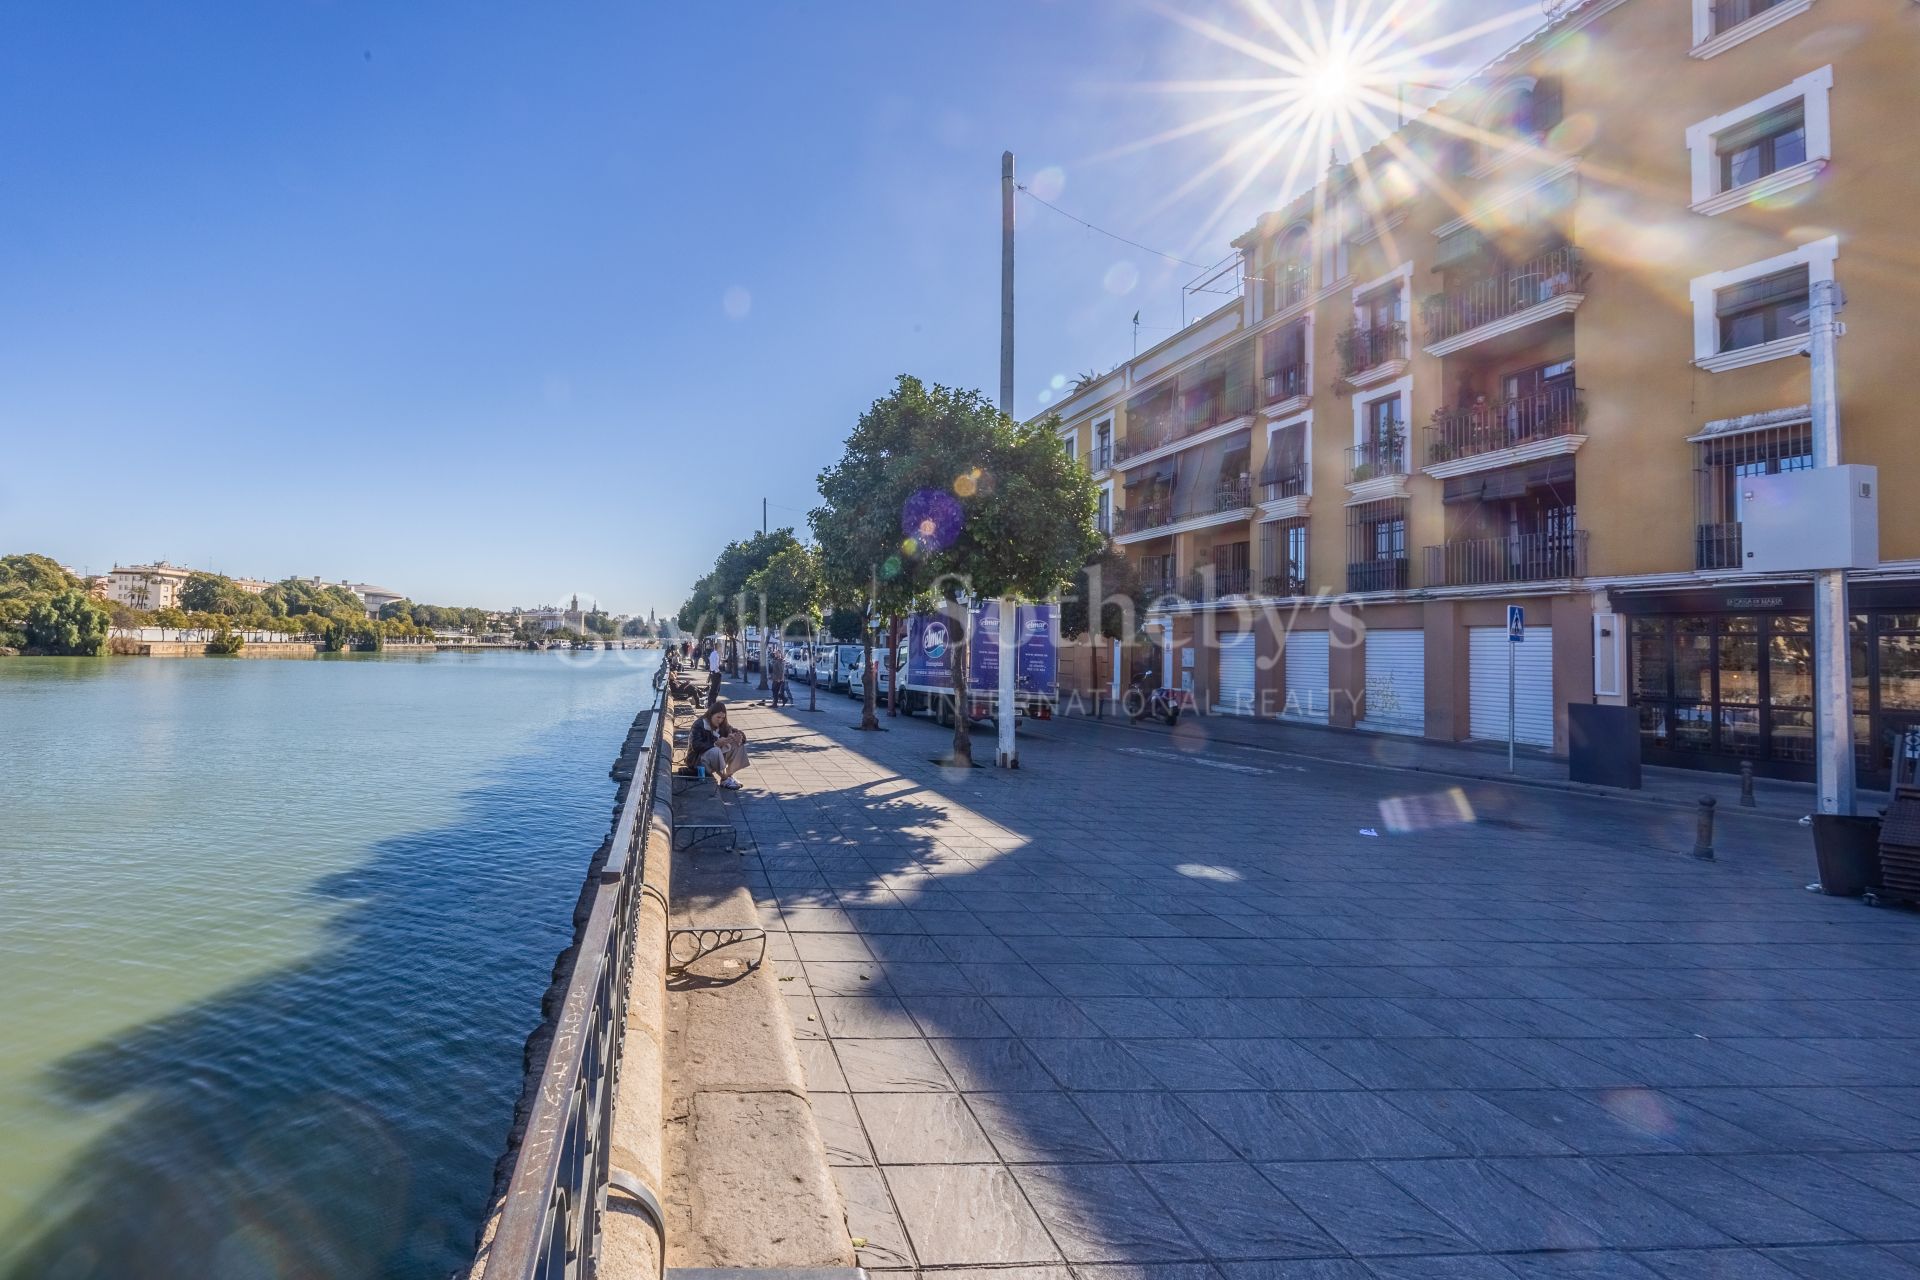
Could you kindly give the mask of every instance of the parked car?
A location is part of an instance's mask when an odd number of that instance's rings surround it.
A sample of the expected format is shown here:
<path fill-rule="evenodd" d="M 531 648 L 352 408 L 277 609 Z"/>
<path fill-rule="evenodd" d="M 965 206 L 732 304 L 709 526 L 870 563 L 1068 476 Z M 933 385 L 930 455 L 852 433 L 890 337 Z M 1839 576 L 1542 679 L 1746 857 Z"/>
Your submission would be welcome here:
<path fill-rule="evenodd" d="M 836 647 L 830 644 L 821 646 L 813 655 L 812 669 L 820 689 L 830 690 L 833 688 L 833 680 L 835 665 Z"/>
<path fill-rule="evenodd" d="M 863 653 L 863 646 L 856 644 L 843 644 L 829 647 L 827 657 L 832 666 L 831 687 L 844 691 L 850 691 L 859 680 Z"/>

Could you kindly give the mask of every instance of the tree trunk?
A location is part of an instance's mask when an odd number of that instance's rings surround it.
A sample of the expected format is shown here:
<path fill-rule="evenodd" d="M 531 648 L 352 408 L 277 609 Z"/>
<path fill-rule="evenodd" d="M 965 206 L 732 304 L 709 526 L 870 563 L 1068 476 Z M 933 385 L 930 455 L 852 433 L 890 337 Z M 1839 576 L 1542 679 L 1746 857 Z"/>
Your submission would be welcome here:
<path fill-rule="evenodd" d="M 967 667 L 970 638 L 967 634 L 967 611 L 965 605 L 959 605 L 950 633 L 950 670 L 954 699 L 952 764 L 958 767 L 971 767 L 973 760 L 970 725 L 967 714 Z"/>
<path fill-rule="evenodd" d="M 873 644 L 873 628 L 864 625 L 862 630 L 864 659 L 861 676 L 863 684 L 863 712 L 860 726 L 861 730 L 879 730 L 876 712 L 876 675 L 873 664 L 874 651 Z"/>
<path fill-rule="evenodd" d="M 766 692 L 770 687 L 769 671 L 771 652 L 771 646 L 767 623 L 766 606 L 766 598 L 763 593 L 760 600 L 759 635 L 762 648 L 759 664 L 759 689 Z"/>
<path fill-rule="evenodd" d="M 809 698 L 809 712 L 817 712 L 817 666 L 818 630 L 817 625 L 812 632 L 812 638 L 808 654 L 810 700 Z"/>

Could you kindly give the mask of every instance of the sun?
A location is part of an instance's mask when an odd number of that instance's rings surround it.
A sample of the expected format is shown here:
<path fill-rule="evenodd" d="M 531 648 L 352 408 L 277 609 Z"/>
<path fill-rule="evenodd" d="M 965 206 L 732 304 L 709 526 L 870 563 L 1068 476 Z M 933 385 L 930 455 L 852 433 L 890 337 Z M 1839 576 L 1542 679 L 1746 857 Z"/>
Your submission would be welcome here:
<path fill-rule="evenodd" d="M 1334 110 L 1348 107 L 1356 89 L 1357 82 L 1352 69 L 1343 55 L 1334 54 L 1322 65 L 1310 71 L 1303 79 L 1304 96 L 1313 102 L 1316 107 L 1323 110 Z"/>

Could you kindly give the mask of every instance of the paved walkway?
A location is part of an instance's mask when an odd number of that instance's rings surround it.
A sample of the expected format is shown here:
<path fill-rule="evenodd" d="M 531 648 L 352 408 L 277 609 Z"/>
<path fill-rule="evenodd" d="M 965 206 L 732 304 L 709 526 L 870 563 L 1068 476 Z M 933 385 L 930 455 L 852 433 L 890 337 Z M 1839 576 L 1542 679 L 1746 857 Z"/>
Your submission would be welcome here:
<path fill-rule="evenodd" d="M 1156 1275 L 1173 1280 L 1478 1280 L 1522 1277 L 1883 1277 L 1920 1275 L 1920 917 L 1812 895 L 1807 832 L 1781 820 L 1723 814 L 1717 864 L 1691 860 L 1692 816 L 1681 810 L 1307 760 L 1120 730 L 1036 731 L 1017 773 L 939 768 L 946 735 L 921 720 L 862 735 L 853 704 L 836 696 L 817 714 L 741 708 L 756 758 L 735 812 L 755 843 L 749 864 L 861 1262 L 879 1270 L 1033 1267 L 1018 1280 Z"/>

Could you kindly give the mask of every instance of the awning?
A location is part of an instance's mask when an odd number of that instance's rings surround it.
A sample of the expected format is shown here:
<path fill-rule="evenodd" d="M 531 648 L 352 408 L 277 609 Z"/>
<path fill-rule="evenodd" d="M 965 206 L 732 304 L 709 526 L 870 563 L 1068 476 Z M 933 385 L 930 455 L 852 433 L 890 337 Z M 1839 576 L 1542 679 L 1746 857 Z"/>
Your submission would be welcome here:
<path fill-rule="evenodd" d="M 1177 466 L 1174 458 L 1164 458 L 1153 464 L 1127 472 L 1127 478 L 1124 487 L 1130 489 L 1146 484 L 1172 484 L 1176 478 Z"/>
<path fill-rule="evenodd" d="M 1445 481 L 1443 502 L 1447 504 L 1474 503 L 1507 500 L 1524 496 L 1530 489 L 1571 484 L 1575 475 L 1574 458 L 1568 454 L 1536 462 L 1450 478 Z"/>
<path fill-rule="evenodd" d="M 1212 509 L 1214 493 L 1221 483 L 1224 464 L 1231 453 L 1247 454 L 1250 449 L 1250 432 L 1237 432 L 1227 438 L 1209 442 L 1180 455 L 1186 462 L 1176 483 L 1174 495 L 1174 510 L 1179 513 L 1190 514 Z"/>

